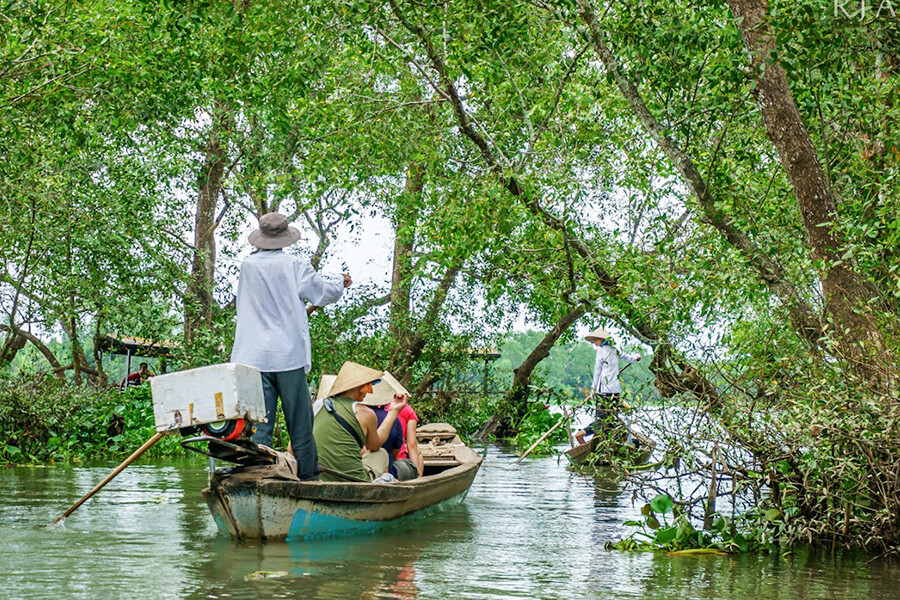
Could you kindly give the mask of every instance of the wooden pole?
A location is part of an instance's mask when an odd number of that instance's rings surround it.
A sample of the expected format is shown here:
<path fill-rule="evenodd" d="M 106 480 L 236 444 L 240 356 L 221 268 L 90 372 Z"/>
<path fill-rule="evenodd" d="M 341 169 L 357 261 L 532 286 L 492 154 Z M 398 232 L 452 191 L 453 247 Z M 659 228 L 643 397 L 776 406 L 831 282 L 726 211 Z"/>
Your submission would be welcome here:
<path fill-rule="evenodd" d="M 516 462 L 517 465 L 525 458 L 543 441 L 554 431 L 561 425 L 569 419 L 564 418 L 561 419 L 552 427 L 545 433 L 529 448 L 526 451 Z"/>
<path fill-rule="evenodd" d="M 569 420 L 569 416 L 564 416 L 564 418 L 560 420 L 555 424 L 545 433 L 529 448 L 526 451 L 516 462 L 517 465 L 525 458 L 545 439 L 562 424 Z M 574 411 L 581 407 L 591 399 L 590 395 L 572 410 L 574 416 Z"/>
<path fill-rule="evenodd" d="M 567 428 L 566 430 L 567 434 L 570 444 L 570 448 L 575 448 L 575 441 L 571 429 Z M 570 417 L 566 405 L 562 405 L 562 410 L 564 417 L 567 421 Z"/>
<path fill-rule="evenodd" d="M 158 432 L 124 461 L 88 493 L 77 502 L 60 517 L 52 523 L 54 525 L 61 522 L 78 508 L 82 504 L 100 490 L 136 459 L 140 457 L 143 453 L 165 436 L 167 432 Z"/>

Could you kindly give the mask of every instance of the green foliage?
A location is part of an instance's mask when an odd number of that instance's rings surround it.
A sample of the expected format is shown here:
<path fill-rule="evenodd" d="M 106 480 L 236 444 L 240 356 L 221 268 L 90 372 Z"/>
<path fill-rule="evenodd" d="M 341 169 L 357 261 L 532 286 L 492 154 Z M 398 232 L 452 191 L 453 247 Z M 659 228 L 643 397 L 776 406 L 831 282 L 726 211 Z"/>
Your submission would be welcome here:
<path fill-rule="evenodd" d="M 0 462 L 16 464 L 50 463 L 61 460 L 114 459 L 126 457 L 156 433 L 149 385 L 130 387 L 124 394 L 112 389 L 98 390 L 85 385 L 79 386 L 40 374 L 0 378 Z M 167 436 L 149 450 L 147 456 L 168 456 L 185 454 L 176 436 Z"/>
<path fill-rule="evenodd" d="M 693 470 L 708 469 L 710 440 L 726 442 L 747 452 L 736 459 L 788 495 L 767 505 L 759 476 L 736 480 L 735 493 L 767 532 L 775 509 L 790 517 L 776 533 L 784 540 L 848 538 L 858 544 L 896 545 L 899 504 L 886 490 L 897 490 L 896 382 L 900 304 L 898 83 L 900 58 L 896 21 L 840 19 L 813 0 L 770 4 L 778 61 L 787 75 L 790 91 L 837 202 L 828 223 L 806 223 L 798 208 L 795 188 L 761 120 L 746 48 L 728 4 L 649 0 L 594 5 L 602 35 L 660 130 L 650 132 L 585 37 L 586 22 L 574 3 L 474 0 L 438 3 L 304 2 L 147 3 L 141 0 L 58 4 L 41 0 L 4 6 L 0 65 L 0 361 L 10 358 L 17 328 L 63 338 L 21 352 L 3 372 L 53 368 L 103 381 L 89 339 L 110 332 L 176 342 L 183 335 L 185 290 L 196 271 L 211 270 L 201 294 L 227 308 L 247 225 L 257 213 L 278 209 L 312 228 L 327 260 L 333 239 L 367 253 L 362 236 L 374 215 L 390 219 L 398 249 L 390 290 L 377 283 L 312 316 L 313 380 L 348 360 L 403 370 L 420 394 L 422 418 L 452 421 L 469 433 L 498 408 L 492 393 L 503 389 L 542 333 L 509 335 L 487 379 L 497 386 L 479 395 L 480 370 L 467 355 L 470 347 L 494 344 L 520 319 L 545 332 L 581 302 L 590 309 L 580 326 L 604 321 L 657 346 L 657 374 L 667 369 L 712 383 L 722 402 L 691 422 L 710 438 L 684 448 L 683 431 L 663 438 Z M 145 399 L 46 380 L 5 379 L 3 386 L 3 460 L 20 462 L 118 453 L 148 432 Z M 833 292 L 807 234 L 826 226 L 843 239 L 832 260 L 865 279 L 866 304 L 855 308 L 877 320 L 881 332 L 864 332 L 837 321 L 826 306 Z M 594 354 L 569 332 L 540 367 L 533 382 L 571 401 L 589 382 Z M 215 363 L 228 358 L 234 323 L 230 308 L 214 309 L 180 352 L 180 368 Z M 801 301 L 830 334 L 863 346 L 878 333 L 878 361 L 846 360 L 839 346 L 806 342 L 788 313 Z M 658 401 L 656 382 L 675 406 L 692 394 L 650 373 L 648 359 L 621 374 L 626 400 Z M 221 217 L 209 231 L 195 231 L 196 197 L 218 155 L 224 186 L 211 215 Z M 660 146 L 662 135 L 696 168 L 711 202 L 704 204 Z M 532 408 L 519 424 L 522 444 L 546 424 Z M 126 434 L 104 438 L 105 418 L 117 412 L 127 421 Z M 190 244 L 213 235 L 217 255 L 199 255 Z M 665 354 L 671 348 L 687 362 L 674 366 Z M 452 106 L 448 85 L 460 93 L 463 106 Z M 872 382 L 855 376 L 868 368 Z"/>
<path fill-rule="evenodd" d="M 761 520 L 749 514 L 742 517 L 740 526 L 733 523 L 728 519 L 719 515 L 715 515 L 708 530 L 698 530 L 692 523 L 689 517 L 678 508 L 668 494 L 659 494 L 641 509 L 642 519 L 638 521 L 628 521 L 624 524 L 637 530 L 621 541 L 607 543 L 607 548 L 631 551 L 656 551 L 679 552 L 695 550 L 716 550 L 724 552 L 756 552 L 778 550 L 771 542 L 771 523 L 781 518 L 780 512 L 767 512 Z M 743 527 L 744 532 L 738 532 Z"/>
<path fill-rule="evenodd" d="M 540 437 L 546 433 L 564 417 L 560 414 L 550 413 L 549 406 L 537 403 L 532 403 L 528 411 L 519 422 L 515 424 L 516 435 L 511 441 L 514 446 L 523 450 L 531 447 Z M 554 446 L 567 441 L 567 435 L 565 431 L 566 423 L 559 426 L 531 452 L 530 456 L 538 456 L 550 454 Z"/>

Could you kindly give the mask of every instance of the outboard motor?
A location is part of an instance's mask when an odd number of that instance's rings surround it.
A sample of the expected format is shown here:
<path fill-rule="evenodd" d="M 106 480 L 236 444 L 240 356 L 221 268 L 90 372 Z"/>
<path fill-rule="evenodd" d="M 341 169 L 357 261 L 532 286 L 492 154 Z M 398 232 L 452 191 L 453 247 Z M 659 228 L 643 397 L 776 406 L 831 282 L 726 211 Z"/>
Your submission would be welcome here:
<path fill-rule="evenodd" d="M 156 376 L 150 379 L 155 419 L 157 431 L 179 430 L 183 437 L 182 446 L 198 453 L 240 464 L 255 464 L 269 461 L 269 454 L 259 451 L 257 445 L 250 439 L 256 423 L 266 422 L 266 413 L 260 372 L 255 368 L 233 362 Z"/>

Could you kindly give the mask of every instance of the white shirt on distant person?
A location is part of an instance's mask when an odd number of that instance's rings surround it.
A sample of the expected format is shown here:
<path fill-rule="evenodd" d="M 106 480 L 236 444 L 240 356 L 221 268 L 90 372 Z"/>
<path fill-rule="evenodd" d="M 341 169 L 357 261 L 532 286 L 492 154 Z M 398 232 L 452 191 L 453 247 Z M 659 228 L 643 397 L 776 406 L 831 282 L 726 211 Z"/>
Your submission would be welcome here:
<path fill-rule="evenodd" d="M 619 379 L 619 358 L 630 364 L 641 359 L 639 354 L 618 353 L 610 343 L 597 347 L 595 363 L 591 389 L 595 392 L 602 394 L 621 394 L 621 385 Z"/>
<path fill-rule="evenodd" d="M 308 373 L 311 367 L 311 345 L 305 301 L 311 305 L 320 306 L 336 302 L 344 291 L 343 275 L 327 276 L 318 275 L 308 260 L 278 250 L 259 250 L 245 259 L 241 266 L 236 303 L 237 324 L 231 362 L 253 366 L 264 372 L 282 372 L 302 368 Z"/>

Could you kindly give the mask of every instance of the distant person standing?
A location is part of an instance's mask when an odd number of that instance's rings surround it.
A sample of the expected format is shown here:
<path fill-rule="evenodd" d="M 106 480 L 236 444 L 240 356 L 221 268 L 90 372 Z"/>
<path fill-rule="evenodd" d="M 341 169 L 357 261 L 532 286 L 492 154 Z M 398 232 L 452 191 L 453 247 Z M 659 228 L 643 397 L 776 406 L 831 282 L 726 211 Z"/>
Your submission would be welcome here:
<path fill-rule="evenodd" d="M 614 346 L 614 342 L 609 332 L 602 327 L 593 331 L 586 336 L 585 340 L 592 343 L 596 346 L 596 356 L 591 387 L 591 393 L 599 398 L 595 408 L 595 421 L 585 429 L 576 432 L 575 436 L 579 443 L 584 443 L 584 435 L 595 434 L 599 431 L 605 431 L 611 428 L 613 419 L 620 409 L 621 403 L 620 399 L 621 389 L 619 378 L 619 358 L 628 363 L 638 362 L 641 358 L 639 354 L 618 353 Z"/>
<path fill-rule="evenodd" d="M 280 396 L 293 453 L 298 465 L 298 477 L 302 480 L 318 479 L 318 457 L 312 432 L 313 418 L 307 375 L 311 365 L 311 347 L 306 304 L 320 306 L 336 302 L 352 282 L 348 274 L 325 277 L 319 275 L 307 260 L 281 251 L 301 238 L 300 230 L 288 225 L 286 217 L 277 213 L 268 213 L 259 218 L 259 228 L 249 235 L 249 242 L 259 250 L 242 261 L 236 302 L 237 324 L 231 362 L 253 366 L 261 371 L 268 423 L 258 424 L 252 440 L 270 447 L 277 413 L 277 401 Z"/>

